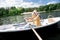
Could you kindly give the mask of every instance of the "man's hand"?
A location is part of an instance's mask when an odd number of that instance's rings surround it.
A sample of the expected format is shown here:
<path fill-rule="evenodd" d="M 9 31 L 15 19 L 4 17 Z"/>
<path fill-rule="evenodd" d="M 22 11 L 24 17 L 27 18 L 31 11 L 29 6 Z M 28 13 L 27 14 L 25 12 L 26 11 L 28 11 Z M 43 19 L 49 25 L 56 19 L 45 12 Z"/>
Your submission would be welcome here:
<path fill-rule="evenodd" d="M 27 21 L 25 22 L 32 22 L 32 18 L 30 17 L 28 18 L 23 18 Z"/>

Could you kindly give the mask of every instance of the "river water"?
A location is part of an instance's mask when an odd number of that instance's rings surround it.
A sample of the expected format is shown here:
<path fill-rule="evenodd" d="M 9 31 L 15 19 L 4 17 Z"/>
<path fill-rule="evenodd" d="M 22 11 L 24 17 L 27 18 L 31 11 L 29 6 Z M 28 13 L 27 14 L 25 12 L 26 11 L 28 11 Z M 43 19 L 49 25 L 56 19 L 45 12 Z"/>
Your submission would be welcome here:
<path fill-rule="evenodd" d="M 19 16 L 21 15 L 14 16 L 4 17 L 0 18 L 0 25 L 5 24 L 7 24 L 18 23 L 24 22 L 24 17 L 30 17 L 32 15 L 28 14 L 28 15 Z M 54 11 L 56 12 L 44 13 L 39 13 L 42 19 L 48 18 L 48 16 L 49 14 L 53 16 L 54 17 L 60 17 L 60 12 L 58 11 Z"/>

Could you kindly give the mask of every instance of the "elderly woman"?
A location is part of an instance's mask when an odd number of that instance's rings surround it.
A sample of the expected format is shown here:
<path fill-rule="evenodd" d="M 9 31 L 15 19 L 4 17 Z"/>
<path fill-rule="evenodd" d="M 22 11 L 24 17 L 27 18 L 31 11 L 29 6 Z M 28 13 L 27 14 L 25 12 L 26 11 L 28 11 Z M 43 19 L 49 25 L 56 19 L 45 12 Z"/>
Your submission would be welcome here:
<path fill-rule="evenodd" d="M 40 23 L 40 18 L 36 11 L 37 10 L 34 10 L 31 17 L 27 18 L 25 18 L 25 19 L 27 23 L 30 22 L 34 22 L 32 23 L 38 27 L 42 25 Z"/>

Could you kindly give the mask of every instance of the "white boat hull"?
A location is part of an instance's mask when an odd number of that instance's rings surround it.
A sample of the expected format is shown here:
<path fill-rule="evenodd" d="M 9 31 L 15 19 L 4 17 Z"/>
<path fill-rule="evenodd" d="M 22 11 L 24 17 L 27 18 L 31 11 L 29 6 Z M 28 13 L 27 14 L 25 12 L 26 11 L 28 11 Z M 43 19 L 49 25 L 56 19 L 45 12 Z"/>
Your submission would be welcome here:
<path fill-rule="evenodd" d="M 30 30 L 29 26 L 29 22 L 28 24 L 24 23 L 16 23 L 14 24 L 2 25 L 0 27 L 0 32 L 8 32 L 19 31 Z M 50 23 L 48 23 L 48 19 L 43 19 L 45 20 L 41 22 L 41 26 L 39 27 L 32 27 L 37 29 L 40 28 L 41 28 L 52 25 L 59 22 L 60 21 L 60 17 L 57 17 L 52 19 L 54 19 L 54 22 Z M 33 26 L 34 26 L 34 25 L 33 24 Z"/>
<path fill-rule="evenodd" d="M 25 40 L 38 40 L 31 29 L 28 28 L 27 29 L 24 29 L 24 27 L 23 28 L 21 27 L 19 29 L 17 27 L 20 25 L 17 26 L 17 24 L 10 24 L 8 25 L 9 29 L 7 28 L 8 30 L 2 30 L 2 29 L 0 29 L 0 36 L 1 38 L 0 39 L 2 39 L 2 40 L 12 40 L 13 38 L 14 40 L 17 39 L 17 40 L 24 40 L 25 39 Z M 45 24 L 44 26 L 40 26 L 39 28 L 35 27 L 35 30 L 40 34 L 41 37 L 42 37 L 42 39 L 44 40 L 44 39 L 47 39 L 48 37 L 51 37 L 51 36 L 56 35 L 57 32 L 60 31 L 60 30 L 58 30 L 57 26 L 58 27 L 58 22 L 60 22 L 60 19 L 55 22 L 53 22 L 52 24 L 48 24 L 48 25 Z M 14 27 L 12 28 L 12 25 L 16 26 L 16 27 Z M 29 24 L 25 25 L 26 26 Z M 23 24 L 22 22 L 21 24 Z M 4 25 L 7 26 L 7 25 Z M 10 25 L 10 27 L 9 26 Z M 46 21 L 46 20 L 45 20 Z M 3 26 L 3 25 L 2 25 Z M 1 27 L 1 26 L 0 26 Z M 10 29 L 11 28 L 11 29 Z M 17 28 L 17 29 L 16 28 Z"/>

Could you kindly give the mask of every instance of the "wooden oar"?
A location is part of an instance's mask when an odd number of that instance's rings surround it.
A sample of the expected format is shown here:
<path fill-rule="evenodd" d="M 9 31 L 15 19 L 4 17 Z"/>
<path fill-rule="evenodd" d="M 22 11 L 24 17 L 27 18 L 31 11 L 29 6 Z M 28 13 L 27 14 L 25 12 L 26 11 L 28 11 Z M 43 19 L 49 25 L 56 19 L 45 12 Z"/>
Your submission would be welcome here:
<path fill-rule="evenodd" d="M 43 40 L 42 39 L 39 35 L 34 28 L 33 29 L 30 23 L 29 26 L 35 34 L 39 40 Z"/>

